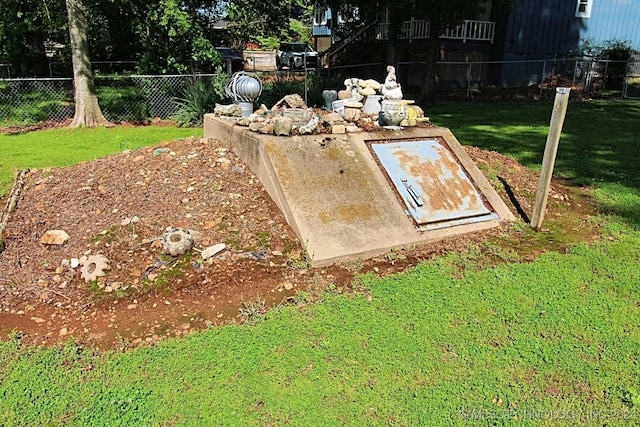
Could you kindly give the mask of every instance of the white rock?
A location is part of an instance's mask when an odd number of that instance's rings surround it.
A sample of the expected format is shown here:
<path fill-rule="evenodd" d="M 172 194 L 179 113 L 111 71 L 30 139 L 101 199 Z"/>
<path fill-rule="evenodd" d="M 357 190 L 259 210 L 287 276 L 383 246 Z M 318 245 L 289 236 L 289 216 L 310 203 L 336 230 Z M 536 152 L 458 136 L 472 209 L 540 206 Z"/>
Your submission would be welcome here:
<path fill-rule="evenodd" d="M 205 235 L 201 232 L 193 229 L 187 229 L 191 235 L 193 240 L 195 241 L 199 241 L 203 240 L 204 236 Z"/>
<path fill-rule="evenodd" d="M 214 256 L 226 248 L 226 246 L 224 243 L 220 243 L 206 248 L 201 253 L 203 260 L 205 260 Z"/>

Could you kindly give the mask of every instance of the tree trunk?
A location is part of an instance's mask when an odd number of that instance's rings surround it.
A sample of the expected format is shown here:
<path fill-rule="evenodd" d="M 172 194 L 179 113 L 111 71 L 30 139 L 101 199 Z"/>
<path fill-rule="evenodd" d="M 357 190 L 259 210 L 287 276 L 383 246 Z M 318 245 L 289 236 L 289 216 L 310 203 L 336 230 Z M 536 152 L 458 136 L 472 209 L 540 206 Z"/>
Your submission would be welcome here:
<path fill-rule="evenodd" d="M 440 53 L 440 43 L 439 36 L 441 32 L 441 26 L 433 23 L 438 21 L 434 20 L 431 25 L 430 34 L 430 38 L 428 39 L 426 51 L 426 64 L 425 77 L 419 98 L 419 102 L 423 103 L 428 102 L 433 102 L 437 92 L 437 78 L 436 80 L 437 63 Z"/>
<path fill-rule="evenodd" d="M 48 62 L 43 41 L 42 35 L 40 31 L 34 31 L 27 34 L 27 43 L 29 47 L 30 58 L 35 76 L 49 76 L 49 71 L 47 66 Z"/>
<path fill-rule="evenodd" d="M 99 106 L 95 90 L 94 81 L 89 55 L 89 49 L 86 34 L 86 21 L 84 15 L 84 7 L 81 0 L 66 0 L 66 4 L 71 47 L 71 53 L 74 76 L 75 98 L 75 115 L 70 127 L 78 127 L 85 126 L 90 127 L 111 125 L 104 116 Z"/>

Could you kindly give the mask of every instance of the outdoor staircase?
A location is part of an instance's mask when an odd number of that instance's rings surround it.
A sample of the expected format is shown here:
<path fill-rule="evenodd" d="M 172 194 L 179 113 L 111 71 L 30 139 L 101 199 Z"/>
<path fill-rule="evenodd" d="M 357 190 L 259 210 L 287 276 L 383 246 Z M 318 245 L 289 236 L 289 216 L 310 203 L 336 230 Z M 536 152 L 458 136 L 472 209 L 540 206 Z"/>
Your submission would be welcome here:
<path fill-rule="evenodd" d="M 330 66 L 352 64 L 356 63 L 366 54 L 371 53 L 370 47 L 374 42 L 389 41 L 389 23 L 374 22 L 362 23 L 349 37 L 337 42 L 323 54 L 327 58 L 324 62 Z M 494 43 L 495 22 L 489 21 L 465 20 L 458 25 L 445 28 L 440 37 L 441 39 L 458 40 L 463 43 L 472 42 L 483 42 Z M 402 40 L 423 40 L 430 38 L 430 22 L 426 20 L 416 20 L 412 19 L 402 23 L 398 37 Z"/>
<path fill-rule="evenodd" d="M 356 63 L 363 55 L 365 51 L 365 46 L 369 45 L 374 38 L 376 22 L 364 23 L 348 37 L 339 41 L 329 48 L 324 54 L 328 65 L 331 66 L 339 64 L 349 64 Z"/>

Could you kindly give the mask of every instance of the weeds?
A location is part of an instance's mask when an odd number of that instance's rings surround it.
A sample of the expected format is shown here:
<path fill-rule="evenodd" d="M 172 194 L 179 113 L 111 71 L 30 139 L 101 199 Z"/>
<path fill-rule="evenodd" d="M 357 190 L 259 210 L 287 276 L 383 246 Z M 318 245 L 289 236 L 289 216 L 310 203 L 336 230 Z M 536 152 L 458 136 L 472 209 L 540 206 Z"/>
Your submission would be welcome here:
<path fill-rule="evenodd" d="M 256 324 L 265 315 L 268 310 L 265 300 L 260 298 L 261 297 L 256 297 L 254 301 L 250 302 L 242 301 L 241 306 L 239 309 L 239 315 L 241 323 L 244 323 L 252 325 Z"/>
<path fill-rule="evenodd" d="M 311 259 L 308 255 L 306 251 L 302 250 L 298 251 L 294 251 L 289 254 L 287 261 L 287 265 L 293 268 L 298 269 L 307 269 L 311 267 Z"/>
<path fill-rule="evenodd" d="M 313 298 L 311 294 L 305 291 L 300 290 L 296 294 L 292 300 L 295 305 L 305 305 L 313 302 Z"/>

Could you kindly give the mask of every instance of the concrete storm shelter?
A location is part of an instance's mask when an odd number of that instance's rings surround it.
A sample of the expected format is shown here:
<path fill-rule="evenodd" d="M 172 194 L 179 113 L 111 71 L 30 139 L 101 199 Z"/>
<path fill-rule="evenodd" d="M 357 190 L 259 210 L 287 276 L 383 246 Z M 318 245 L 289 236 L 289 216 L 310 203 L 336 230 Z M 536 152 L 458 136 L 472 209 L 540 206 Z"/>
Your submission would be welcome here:
<path fill-rule="evenodd" d="M 340 134 L 321 134 L 283 137 L 256 133 L 229 120 L 207 114 L 204 118 L 204 136 L 230 142 L 234 150 L 260 180 L 299 237 L 314 267 L 352 259 L 367 258 L 386 252 L 393 248 L 430 242 L 447 237 L 495 227 L 502 221 L 515 219 L 502 200 L 448 129 L 435 127 L 413 127 L 400 130 L 386 130 Z"/>

